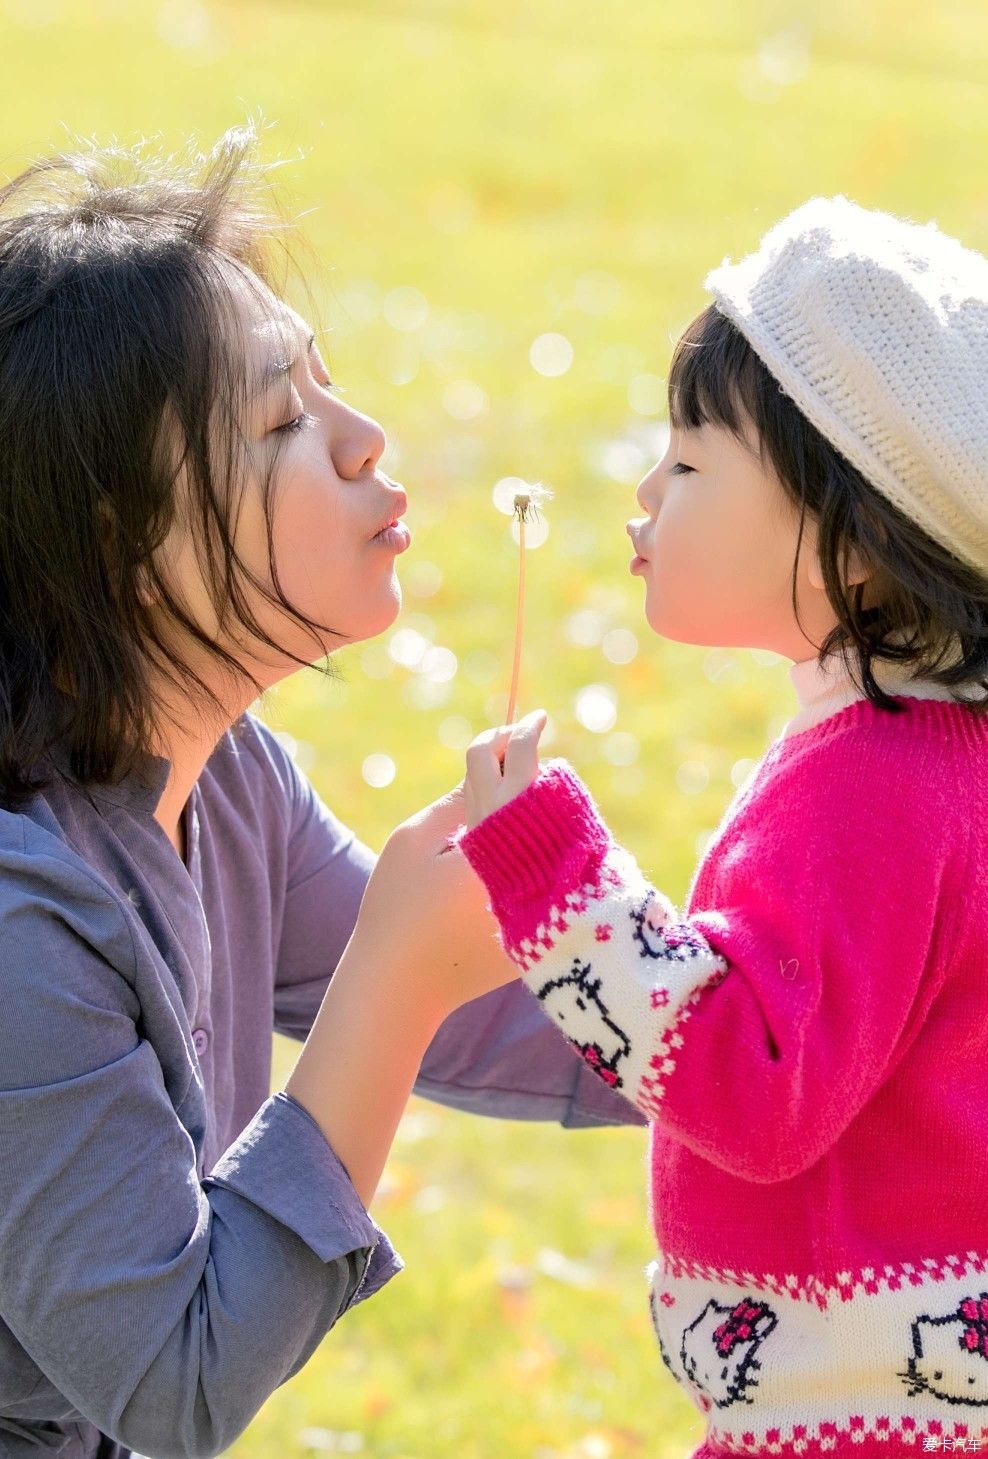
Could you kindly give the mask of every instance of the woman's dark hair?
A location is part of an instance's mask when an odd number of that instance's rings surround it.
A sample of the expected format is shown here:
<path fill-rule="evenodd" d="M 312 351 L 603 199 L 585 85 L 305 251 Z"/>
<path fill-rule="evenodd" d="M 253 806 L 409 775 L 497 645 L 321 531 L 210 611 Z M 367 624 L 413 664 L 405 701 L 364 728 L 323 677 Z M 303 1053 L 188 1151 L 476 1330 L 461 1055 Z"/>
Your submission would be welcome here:
<path fill-rule="evenodd" d="M 872 703 L 893 713 L 904 708 L 879 687 L 871 668 L 877 656 L 911 666 L 911 677 L 926 677 L 948 688 L 976 685 L 988 691 L 988 580 L 933 539 L 878 492 L 811 423 L 777 381 L 733 322 L 712 303 L 691 322 L 675 347 L 668 382 L 670 424 L 677 429 L 698 429 L 706 423 L 725 428 L 743 443 L 745 415 L 755 428 L 763 463 L 768 460 L 800 515 L 791 599 L 799 623 L 796 586 L 799 555 L 808 510 L 818 525 L 818 549 L 827 598 L 838 621 L 818 649 L 818 659 L 839 651 L 849 672 Z M 864 609 L 865 584 L 845 585 L 849 554 L 853 549 L 872 570 L 878 605 Z M 979 711 L 988 710 L 988 695 L 968 701 Z"/>
<path fill-rule="evenodd" d="M 283 229 L 276 212 L 258 202 L 267 171 L 255 160 L 257 138 L 251 126 L 228 131 L 208 157 L 165 158 L 145 146 L 88 148 L 39 160 L 0 190 L 0 803 L 16 810 L 51 780 L 29 778 L 51 742 L 62 740 L 76 781 L 114 784 L 150 751 L 158 710 L 149 691 L 152 665 L 204 711 L 224 706 L 175 646 L 187 634 L 224 665 L 241 692 L 265 687 L 190 618 L 159 573 L 153 556 L 178 514 L 194 535 L 218 623 L 227 625 L 229 608 L 258 641 L 307 664 L 268 636 L 249 609 L 238 573 L 311 632 L 327 630 L 298 611 L 282 593 L 272 553 L 272 467 L 263 477 L 272 594 L 236 553 L 230 530 L 244 488 L 246 353 L 235 325 L 234 284 L 272 287 L 272 245 Z M 152 603 L 166 626 L 180 632 L 159 633 Z M 183 468 L 188 493 L 176 489 Z M 71 715 L 63 714 L 71 685 Z"/>

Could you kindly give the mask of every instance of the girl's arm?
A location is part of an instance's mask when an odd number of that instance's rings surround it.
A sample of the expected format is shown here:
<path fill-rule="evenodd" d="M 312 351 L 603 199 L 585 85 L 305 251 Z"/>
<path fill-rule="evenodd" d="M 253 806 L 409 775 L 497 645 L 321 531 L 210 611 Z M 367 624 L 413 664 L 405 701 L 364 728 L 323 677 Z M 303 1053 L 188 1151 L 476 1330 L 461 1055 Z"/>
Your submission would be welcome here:
<path fill-rule="evenodd" d="M 787 1178 L 814 1164 L 866 1104 L 923 1018 L 952 961 L 941 892 L 949 864 L 961 855 L 947 805 L 937 810 L 929 774 L 921 773 L 923 793 L 890 796 L 882 746 L 861 745 L 845 764 L 830 765 L 824 752 L 770 824 L 733 842 L 723 858 L 715 904 L 682 916 L 611 837 L 582 781 L 564 761 L 545 761 L 531 784 L 458 835 L 458 843 L 487 889 L 506 950 L 540 1004 L 600 1078 L 701 1157 L 742 1178 L 768 1182 Z"/>

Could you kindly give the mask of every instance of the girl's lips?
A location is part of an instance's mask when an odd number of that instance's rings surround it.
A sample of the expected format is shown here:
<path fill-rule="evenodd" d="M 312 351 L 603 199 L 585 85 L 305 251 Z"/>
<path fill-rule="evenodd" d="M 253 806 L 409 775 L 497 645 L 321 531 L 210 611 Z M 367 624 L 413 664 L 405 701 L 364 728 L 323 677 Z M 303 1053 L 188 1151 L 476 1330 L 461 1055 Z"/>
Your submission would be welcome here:
<path fill-rule="evenodd" d="M 630 521 L 626 527 L 626 531 L 630 538 L 636 553 L 639 557 L 643 556 L 640 550 L 641 542 L 645 529 L 649 524 L 650 519 L 645 518 Z"/>

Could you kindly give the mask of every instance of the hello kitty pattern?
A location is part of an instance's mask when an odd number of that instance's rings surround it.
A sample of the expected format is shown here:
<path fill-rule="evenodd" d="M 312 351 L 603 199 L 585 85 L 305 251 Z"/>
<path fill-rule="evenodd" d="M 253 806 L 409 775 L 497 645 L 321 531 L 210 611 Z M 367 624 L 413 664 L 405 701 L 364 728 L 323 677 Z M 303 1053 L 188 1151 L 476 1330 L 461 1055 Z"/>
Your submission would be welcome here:
<path fill-rule="evenodd" d="M 924 1315 L 917 1317 L 911 1328 L 912 1351 L 902 1376 L 911 1395 L 928 1394 L 950 1404 L 988 1409 L 988 1292 L 983 1290 L 976 1295 L 966 1295 L 952 1312 L 940 1316 Z"/>
<path fill-rule="evenodd" d="M 730 1452 L 816 1453 L 875 1440 L 890 1454 L 904 1444 L 916 1452 L 944 1441 L 988 1449 L 988 1283 L 977 1275 L 988 1273 L 988 1254 L 971 1251 L 961 1256 L 886 1265 L 880 1277 L 875 1269 L 807 1276 L 727 1272 L 662 1256 L 648 1268 L 650 1312 L 663 1364 L 708 1421 L 707 1438 Z M 793 1394 L 800 1393 L 798 1415 L 792 1409 Z"/>
<path fill-rule="evenodd" d="M 764 1340 L 777 1324 L 777 1316 L 765 1302 L 746 1296 L 732 1307 L 727 1307 L 711 1299 L 683 1332 L 680 1350 L 680 1359 L 689 1384 L 704 1395 L 704 1404 L 724 1408 L 734 1403 L 753 1403 L 750 1393 L 757 1385 L 761 1363 L 756 1355 Z"/>
<path fill-rule="evenodd" d="M 592 966 L 576 958 L 570 973 L 545 983 L 537 992 L 546 1012 L 555 1019 L 570 1041 L 604 1081 L 616 1088 L 622 1088 L 624 1082 L 618 1070 L 618 1063 L 629 1055 L 631 1047 L 628 1037 L 610 1017 L 608 1008 L 601 996 L 601 978 L 593 973 Z"/>
<path fill-rule="evenodd" d="M 596 882 L 567 897 L 522 945 L 506 945 L 526 981 L 565 1036 L 602 1080 L 619 1090 L 648 1115 L 655 1115 L 682 1040 L 678 1029 L 703 990 L 725 977 L 728 966 L 691 922 L 679 918 L 671 901 L 645 880 L 633 859 L 615 845 L 609 849 Z"/>

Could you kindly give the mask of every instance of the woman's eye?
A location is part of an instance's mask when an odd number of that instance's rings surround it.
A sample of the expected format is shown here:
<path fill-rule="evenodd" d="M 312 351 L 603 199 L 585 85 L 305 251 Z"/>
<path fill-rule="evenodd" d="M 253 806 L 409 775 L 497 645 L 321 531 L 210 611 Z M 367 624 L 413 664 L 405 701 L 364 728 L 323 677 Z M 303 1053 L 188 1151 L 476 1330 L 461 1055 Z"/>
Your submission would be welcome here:
<path fill-rule="evenodd" d="M 274 433 L 295 433 L 299 431 L 309 422 L 313 419 L 308 412 L 303 411 L 298 416 L 287 422 L 279 426 L 274 428 Z"/>

